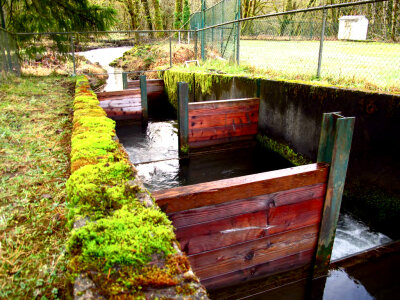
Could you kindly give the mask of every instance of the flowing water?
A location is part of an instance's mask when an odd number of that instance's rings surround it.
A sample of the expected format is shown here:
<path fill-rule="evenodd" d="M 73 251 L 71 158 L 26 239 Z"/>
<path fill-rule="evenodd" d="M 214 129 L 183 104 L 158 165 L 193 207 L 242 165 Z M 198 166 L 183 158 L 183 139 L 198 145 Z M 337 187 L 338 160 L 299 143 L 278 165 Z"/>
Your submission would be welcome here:
<path fill-rule="evenodd" d="M 117 91 L 123 89 L 122 76 L 123 69 L 109 66 L 110 63 L 117 58 L 123 56 L 121 55 L 132 47 L 113 47 L 111 48 L 104 48 L 91 50 L 83 52 L 77 52 L 76 55 L 81 55 L 93 63 L 98 62 L 106 71 L 109 75 L 104 91 Z"/>
<path fill-rule="evenodd" d="M 222 152 L 210 153 L 193 157 L 189 159 L 178 159 L 178 142 L 176 121 L 168 120 L 166 121 L 151 121 L 145 126 L 138 125 L 117 127 L 118 136 L 128 153 L 131 161 L 136 167 L 139 176 L 150 191 L 166 189 L 179 186 L 211 181 L 291 167 L 290 163 L 275 153 L 255 147 L 233 150 Z M 333 250 L 332 261 L 389 242 L 390 238 L 381 233 L 372 232 L 365 224 L 348 214 L 340 214 Z"/>

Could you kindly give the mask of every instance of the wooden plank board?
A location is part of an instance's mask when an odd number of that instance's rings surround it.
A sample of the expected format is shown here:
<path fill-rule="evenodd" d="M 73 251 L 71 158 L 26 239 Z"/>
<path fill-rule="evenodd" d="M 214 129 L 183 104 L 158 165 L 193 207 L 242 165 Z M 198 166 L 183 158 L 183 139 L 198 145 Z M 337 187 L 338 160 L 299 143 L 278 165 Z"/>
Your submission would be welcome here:
<path fill-rule="evenodd" d="M 239 112 L 219 115 L 211 114 L 207 116 L 192 116 L 191 117 L 189 113 L 189 129 L 193 129 L 213 127 L 240 124 L 247 124 L 258 123 L 258 111 L 253 111 L 249 112 Z"/>
<path fill-rule="evenodd" d="M 124 90 L 118 91 L 104 92 L 96 93 L 97 96 L 99 101 L 106 100 L 111 98 L 118 97 L 124 98 L 125 96 L 129 96 L 140 95 L 140 91 L 139 89 L 137 90 Z"/>
<path fill-rule="evenodd" d="M 319 225 L 312 225 L 306 227 L 262 238 L 236 245 L 198 254 L 188 256 L 191 266 L 196 274 L 200 278 L 205 278 L 212 277 L 244 269 L 301 252 L 314 249 L 316 245 Z"/>
<path fill-rule="evenodd" d="M 157 87 L 164 87 L 164 80 L 160 79 L 147 79 L 146 82 L 147 82 L 147 86 L 150 87 L 154 86 Z M 140 84 L 140 80 L 128 80 L 127 85 L 128 83 L 128 88 L 139 88 Z"/>
<path fill-rule="evenodd" d="M 279 207 L 271 207 L 265 210 L 250 213 L 227 217 L 222 219 L 190 226 L 182 227 L 176 230 L 176 236 L 184 252 L 189 255 L 200 253 L 229 246 L 286 231 L 315 224 L 319 224 L 321 217 L 321 210 L 323 202 L 323 198 L 319 198 Z"/>
<path fill-rule="evenodd" d="M 230 137 L 252 135 L 256 135 L 258 131 L 258 123 L 253 123 L 249 124 L 236 124 L 225 126 L 214 127 L 206 128 L 193 129 L 189 130 L 189 137 L 188 135 L 189 144 L 192 142 L 202 141 L 209 140 L 216 140 L 225 138 Z"/>
<path fill-rule="evenodd" d="M 211 109 L 194 109 L 194 108 L 190 106 L 190 105 L 194 103 L 189 103 L 189 114 L 189 118 L 195 116 L 206 116 L 221 115 L 234 113 L 241 112 L 249 112 L 258 111 L 259 107 L 259 105 L 246 105 L 244 104 L 242 105 L 222 107 L 218 107 Z"/>
<path fill-rule="evenodd" d="M 205 278 L 201 278 L 201 282 L 208 290 L 212 290 L 245 282 L 254 279 L 276 274 L 287 271 L 296 269 L 307 266 L 311 263 L 314 253 L 314 249 L 303 251 L 287 256 L 274 260 L 271 260 L 264 263 L 239 270 L 212 277 Z"/>
<path fill-rule="evenodd" d="M 128 99 L 126 100 L 108 100 L 101 102 L 100 103 L 100 107 L 104 108 L 108 108 L 127 107 L 139 107 L 141 106 L 140 99 Z"/>
<path fill-rule="evenodd" d="M 259 105 L 260 99 L 258 98 L 243 98 L 241 99 L 233 99 L 225 100 L 209 101 L 195 102 L 189 103 L 189 110 L 215 110 L 215 109 L 223 107 L 224 108 L 229 107 L 242 106 L 250 106 Z"/>
<path fill-rule="evenodd" d="M 171 213 L 209 205 L 213 205 L 240 199 L 245 199 L 262 195 L 273 193 L 284 190 L 288 190 L 310 185 L 326 182 L 329 168 L 328 164 L 311 164 L 302 166 L 238 177 L 193 185 L 179 187 L 152 193 L 158 204 L 164 212 Z"/>
<path fill-rule="evenodd" d="M 255 212 L 268 209 L 270 207 L 278 207 L 284 205 L 288 205 L 312 199 L 320 198 L 324 197 L 326 190 L 326 184 L 317 184 L 278 192 L 249 198 L 247 199 L 241 199 L 211 206 L 206 206 L 189 210 L 173 213 L 168 215 L 169 219 L 173 222 L 174 227 L 178 229 L 182 227 L 189 226 L 201 223 L 210 222 L 230 216 L 233 216 L 242 214 Z"/>

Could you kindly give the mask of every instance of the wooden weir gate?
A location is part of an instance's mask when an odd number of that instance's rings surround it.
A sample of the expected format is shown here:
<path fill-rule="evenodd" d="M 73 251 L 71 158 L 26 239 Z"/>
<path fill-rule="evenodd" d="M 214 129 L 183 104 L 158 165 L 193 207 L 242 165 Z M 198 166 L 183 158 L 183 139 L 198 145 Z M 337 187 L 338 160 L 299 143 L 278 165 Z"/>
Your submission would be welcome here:
<path fill-rule="evenodd" d="M 323 115 L 317 163 L 302 166 L 163 190 L 152 193 L 161 209 L 169 216 L 175 228 L 175 233 L 183 251 L 187 254 L 194 271 L 206 288 L 212 290 L 301 268 L 314 278 L 327 274 L 339 214 L 355 119 L 343 117 L 338 113 L 328 113 Z M 259 98 L 254 98 L 188 103 L 188 87 L 186 83 L 178 83 L 178 112 L 179 148 L 182 155 L 193 149 L 199 149 L 231 142 L 243 142 L 254 138 L 258 130 Z M 160 96 L 164 89 L 163 82 L 158 80 L 146 81 L 146 76 L 141 76 L 139 81 L 124 81 L 125 91 L 98 93 L 100 104 L 112 119 L 139 119 L 146 121 L 148 117 L 147 98 Z"/>
<path fill-rule="evenodd" d="M 146 122 L 148 119 L 148 101 L 151 101 L 159 97 L 164 93 L 164 84 L 163 80 L 155 79 L 146 80 L 146 76 L 142 75 L 139 80 L 127 81 L 127 73 L 123 73 L 123 86 L 124 90 L 120 91 L 104 92 L 97 93 L 97 96 L 100 102 L 100 106 L 104 109 L 107 114 L 107 116 L 115 120 L 137 120 Z"/>
<path fill-rule="evenodd" d="M 314 278 L 327 274 L 337 224 L 350 150 L 355 118 L 346 118 L 337 113 L 326 113 L 323 117 L 317 162 L 313 164 L 251 175 L 173 188 L 152 193 L 161 209 L 168 215 L 176 229 L 176 235 L 183 251 L 187 254 L 194 271 L 206 288 L 212 290 L 287 271 L 303 268 Z M 192 147 L 205 146 L 233 139 L 248 138 L 257 133 L 257 128 L 253 125 L 258 123 L 258 99 L 195 103 L 187 104 L 187 84 L 179 83 L 178 87 L 179 101 L 179 116 L 180 146 Z M 242 120 L 241 124 L 233 120 Z M 255 107 L 257 114 L 253 115 Z"/>

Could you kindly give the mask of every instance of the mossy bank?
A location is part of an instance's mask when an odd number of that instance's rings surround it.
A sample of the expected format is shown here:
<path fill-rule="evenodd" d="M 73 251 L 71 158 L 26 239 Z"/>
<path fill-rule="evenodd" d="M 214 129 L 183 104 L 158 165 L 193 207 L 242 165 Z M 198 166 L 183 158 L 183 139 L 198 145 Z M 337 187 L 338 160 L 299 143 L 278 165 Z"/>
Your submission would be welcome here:
<path fill-rule="evenodd" d="M 186 294 L 199 299 L 208 297 L 191 270 L 187 259 L 180 250 L 175 237 L 171 223 L 167 217 L 155 204 L 153 199 L 136 178 L 136 170 L 129 160 L 126 153 L 116 138 L 114 121 L 107 118 L 96 96 L 90 88 L 86 77 L 80 76 L 77 80 L 75 97 L 71 154 L 71 175 L 67 183 L 68 203 L 68 224 L 73 228 L 67 243 L 69 262 L 68 269 L 74 284 L 74 296 L 79 298 L 91 296 L 141 298 L 171 297 L 176 298 L 182 297 Z"/>

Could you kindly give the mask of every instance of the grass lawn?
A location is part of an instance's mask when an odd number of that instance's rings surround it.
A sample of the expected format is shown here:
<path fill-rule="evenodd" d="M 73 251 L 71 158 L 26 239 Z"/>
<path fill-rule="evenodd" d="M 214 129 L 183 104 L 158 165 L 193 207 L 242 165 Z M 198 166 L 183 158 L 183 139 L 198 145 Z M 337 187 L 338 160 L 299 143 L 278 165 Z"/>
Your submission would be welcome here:
<path fill-rule="evenodd" d="M 10 77 L 0 84 L 0 241 L 0 299 L 35 298 L 41 299 L 62 297 L 67 289 L 64 276 L 64 245 L 67 232 L 65 228 L 65 183 L 69 174 L 69 161 L 71 122 L 72 92 L 73 82 L 71 78 L 54 76 L 38 77 L 31 76 L 22 78 Z"/>
<path fill-rule="evenodd" d="M 334 41 L 324 41 L 321 74 L 321 79 L 331 84 L 336 84 L 371 90 L 400 92 L 400 44 L 386 43 L 362 42 Z M 257 68 L 266 70 L 275 77 L 279 77 L 283 79 L 306 80 L 312 80 L 316 77 L 318 61 L 319 41 L 275 41 L 253 40 L 240 40 L 240 63 L 252 65 Z"/>

